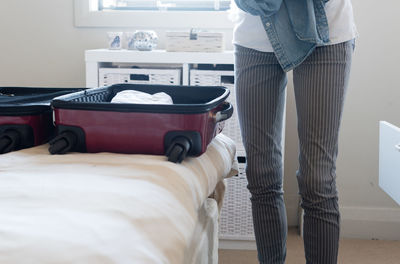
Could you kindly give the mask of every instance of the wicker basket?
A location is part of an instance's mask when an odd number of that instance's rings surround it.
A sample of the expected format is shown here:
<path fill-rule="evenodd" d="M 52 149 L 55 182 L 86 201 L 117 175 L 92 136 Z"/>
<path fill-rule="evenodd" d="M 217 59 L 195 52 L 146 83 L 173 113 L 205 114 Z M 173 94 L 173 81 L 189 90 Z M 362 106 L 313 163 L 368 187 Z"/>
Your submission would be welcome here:
<path fill-rule="evenodd" d="M 223 33 L 213 32 L 200 32 L 196 33 L 190 32 L 171 32 L 166 32 L 166 51 L 173 52 L 222 52 L 224 49 L 224 40 Z"/>
<path fill-rule="evenodd" d="M 247 188 L 248 183 L 246 178 L 244 156 L 238 156 L 239 164 L 239 174 L 226 180 L 227 184 L 227 187 L 221 212 L 219 228 L 219 235 L 220 239 L 235 240 L 255 240 L 251 208 L 250 194 Z M 241 155 L 245 153 L 237 153 Z"/>
<path fill-rule="evenodd" d="M 99 68 L 99 87 L 115 84 L 122 83 L 145 84 L 153 84 L 176 85 L 181 85 L 181 69 L 162 69 L 140 68 Z"/>
<path fill-rule="evenodd" d="M 192 69 L 190 72 L 190 85 L 195 86 L 224 86 L 230 90 L 230 96 L 228 97 L 228 101 L 231 102 L 234 108 L 234 113 L 230 119 L 226 121 L 222 133 L 227 136 L 234 140 L 236 144 L 237 151 L 244 151 L 244 148 L 240 131 L 239 122 L 236 109 L 236 98 L 234 84 L 234 72 L 232 71 L 201 70 Z"/>
<path fill-rule="evenodd" d="M 219 236 L 221 239 L 234 240 L 246 240 L 255 241 L 251 208 L 250 194 L 247 188 L 247 180 L 245 170 L 245 151 L 242 141 L 237 114 L 235 110 L 233 116 L 226 121 L 222 133 L 233 139 L 236 143 L 237 153 L 239 164 L 239 172 L 238 176 L 227 179 L 227 190 L 225 194 L 224 201 L 221 213 L 219 228 Z M 234 84 L 234 71 L 216 70 L 206 70 L 190 69 L 190 85 L 197 86 L 226 86 L 231 92 L 227 100 L 236 108 L 236 98 Z"/>

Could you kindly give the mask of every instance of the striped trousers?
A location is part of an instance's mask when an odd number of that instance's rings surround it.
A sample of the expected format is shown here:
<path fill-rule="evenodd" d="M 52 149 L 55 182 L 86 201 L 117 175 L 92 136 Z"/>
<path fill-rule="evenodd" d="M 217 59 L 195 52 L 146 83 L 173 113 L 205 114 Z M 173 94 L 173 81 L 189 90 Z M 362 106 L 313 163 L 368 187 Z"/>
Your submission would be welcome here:
<path fill-rule="evenodd" d="M 300 65 L 293 70 L 293 80 L 297 113 L 299 145 L 299 167 L 296 173 L 301 201 L 301 205 L 304 210 L 304 245 L 307 264 L 332 264 L 337 262 L 340 220 L 336 182 L 336 160 L 338 152 L 338 136 L 346 90 L 348 84 L 354 41 L 350 41 L 339 44 L 319 47 Z M 283 181 L 281 140 L 287 76 L 278 63 L 274 53 L 262 52 L 236 45 L 235 50 L 235 75 L 237 108 L 241 131 L 247 157 L 246 171 L 251 198 L 254 227 L 259 261 L 264 264 L 284 263 L 286 255 L 287 222 L 283 194 Z"/>

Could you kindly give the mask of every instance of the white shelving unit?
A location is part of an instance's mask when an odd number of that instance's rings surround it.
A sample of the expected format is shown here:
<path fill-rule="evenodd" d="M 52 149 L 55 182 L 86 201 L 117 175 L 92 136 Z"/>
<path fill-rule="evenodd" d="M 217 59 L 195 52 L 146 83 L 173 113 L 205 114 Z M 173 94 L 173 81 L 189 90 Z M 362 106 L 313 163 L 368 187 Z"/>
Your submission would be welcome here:
<path fill-rule="evenodd" d="M 167 52 L 163 50 L 146 51 L 124 50 L 95 49 L 97 50 L 88 50 L 85 52 L 86 70 L 86 87 L 98 87 L 99 69 L 100 68 L 111 63 L 129 63 L 167 65 L 180 65 L 182 68 L 182 85 L 189 85 L 189 74 L 190 66 L 196 64 L 233 64 L 234 62 L 233 51 L 227 51 L 219 53 L 193 52 Z"/>
<path fill-rule="evenodd" d="M 110 67 L 116 64 L 137 65 L 145 65 L 152 68 L 157 67 L 170 67 L 172 66 L 181 70 L 181 84 L 186 85 L 195 84 L 189 79 L 192 71 L 192 80 L 197 66 L 202 64 L 215 65 L 228 65 L 233 66 L 234 62 L 234 58 L 233 51 L 227 51 L 219 53 L 191 52 L 168 52 L 161 50 L 156 50 L 147 52 L 141 51 L 97 49 L 99 50 L 89 50 L 85 52 L 86 66 L 86 87 L 97 87 L 99 84 L 99 75 L 100 69 Z M 225 198 L 230 200 L 225 200 L 225 205 L 221 214 L 220 225 L 220 248 L 235 249 L 239 248 L 244 249 L 256 249 L 252 228 L 251 207 L 249 198 L 250 196 L 246 187 L 247 183 L 244 168 L 245 164 L 241 164 L 240 175 L 228 180 L 228 185 L 231 191 L 227 191 Z M 201 80 L 197 80 L 195 85 L 213 85 L 205 81 L 204 72 Z M 233 76 L 233 71 L 223 71 L 219 72 L 216 70 L 213 75 L 229 75 Z M 244 156 L 244 152 L 242 147 L 238 142 L 238 155 Z M 226 85 L 233 92 L 234 84 Z M 214 85 L 223 85 L 225 84 L 216 84 L 214 79 Z M 238 123 L 236 128 L 239 130 Z"/>

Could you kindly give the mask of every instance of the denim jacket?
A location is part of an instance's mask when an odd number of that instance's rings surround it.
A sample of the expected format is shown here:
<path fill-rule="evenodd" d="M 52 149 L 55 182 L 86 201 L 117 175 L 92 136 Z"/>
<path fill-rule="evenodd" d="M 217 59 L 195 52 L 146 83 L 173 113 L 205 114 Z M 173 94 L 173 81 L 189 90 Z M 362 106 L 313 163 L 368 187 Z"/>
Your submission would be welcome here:
<path fill-rule="evenodd" d="M 278 60 L 284 71 L 288 71 L 297 66 L 307 58 L 318 45 L 323 45 L 329 43 L 329 28 L 324 6 L 329 0 L 235 0 L 238 7 L 244 11 L 260 17 Z"/>

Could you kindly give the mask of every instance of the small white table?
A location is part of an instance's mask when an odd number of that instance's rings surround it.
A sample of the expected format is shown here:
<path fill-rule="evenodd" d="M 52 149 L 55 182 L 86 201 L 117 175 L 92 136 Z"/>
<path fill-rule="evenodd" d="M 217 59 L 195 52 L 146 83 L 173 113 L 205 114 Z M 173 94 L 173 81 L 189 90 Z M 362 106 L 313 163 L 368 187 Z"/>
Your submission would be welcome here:
<path fill-rule="evenodd" d="M 379 154 L 379 186 L 392 198 L 400 205 L 400 128 L 397 127 L 385 121 L 380 121 L 380 131 Z"/>

